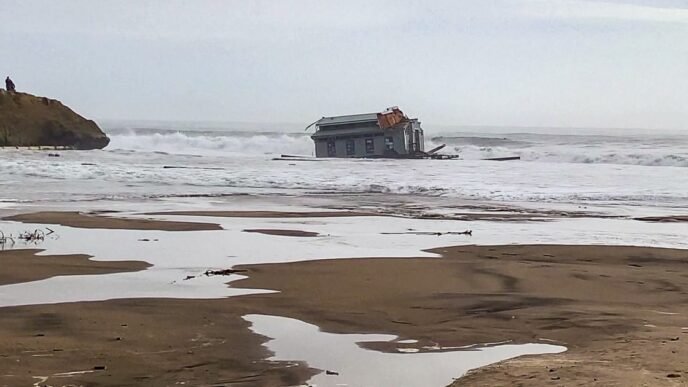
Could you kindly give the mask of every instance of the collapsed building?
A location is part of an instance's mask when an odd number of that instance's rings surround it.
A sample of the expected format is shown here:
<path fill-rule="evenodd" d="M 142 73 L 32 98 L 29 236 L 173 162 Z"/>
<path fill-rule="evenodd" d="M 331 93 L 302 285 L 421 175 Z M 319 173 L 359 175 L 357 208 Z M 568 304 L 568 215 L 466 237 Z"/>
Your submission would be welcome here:
<path fill-rule="evenodd" d="M 392 107 L 381 112 L 330 117 L 324 117 L 310 125 L 315 125 L 316 131 L 311 137 L 315 144 L 315 157 L 384 158 L 420 158 L 429 156 L 424 151 L 424 136 L 420 121 L 415 118 L 409 118 L 397 107 Z"/>

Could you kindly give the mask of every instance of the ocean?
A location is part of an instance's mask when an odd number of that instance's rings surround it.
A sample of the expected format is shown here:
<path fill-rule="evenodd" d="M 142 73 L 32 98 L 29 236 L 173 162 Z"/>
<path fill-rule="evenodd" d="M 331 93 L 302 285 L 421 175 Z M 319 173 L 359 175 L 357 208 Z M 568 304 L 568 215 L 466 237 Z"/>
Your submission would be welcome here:
<path fill-rule="evenodd" d="M 272 338 L 263 344 L 272 353 L 270 369 L 281 363 L 292 370 L 296 360 L 325 371 L 310 378 L 309 386 L 374 385 L 444 386 L 471 369 L 522 355 L 562 353 L 569 344 L 556 337 L 567 325 L 549 325 L 566 319 L 571 327 L 611 332 L 622 322 L 648 321 L 637 333 L 666 323 L 667 316 L 681 313 L 680 304 L 660 297 L 680 297 L 680 262 L 654 257 L 668 252 L 640 250 L 615 259 L 601 246 L 641 246 L 688 249 L 688 229 L 684 223 L 637 221 L 633 217 L 683 215 L 688 203 L 688 136 L 656 131 L 582 130 L 505 128 L 426 128 L 426 149 L 445 143 L 443 152 L 462 155 L 458 160 L 314 159 L 310 135 L 297 128 L 243 124 L 113 123 L 102 125 L 112 141 L 106 149 L 89 151 L 0 149 L 0 211 L 3 217 L 17 213 L 37 213 L 26 223 L 3 218 L 0 236 L 16 236 L 0 246 L 6 257 L 26 248 L 41 257 L 51 276 L 11 282 L 0 287 L 0 307 L 44 308 L 49 304 L 62 304 L 77 311 L 63 314 L 82 321 L 82 307 L 134 304 L 126 313 L 87 324 L 115 324 L 124 339 L 104 352 L 136 354 L 168 352 L 145 348 L 132 334 L 141 333 L 131 316 L 144 316 L 155 332 L 162 320 L 175 330 L 174 346 L 195 344 L 206 328 L 228 322 L 232 312 L 255 333 Z M 306 289 L 303 297 L 290 294 L 276 306 L 307 304 L 304 320 L 283 317 L 284 309 L 266 309 L 243 315 L 245 308 L 231 305 L 249 294 L 271 293 L 279 284 L 246 289 L 232 284 L 244 275 L 208 276 L 205 272 L 275 263 L 247 273 L 249 278 L 272 271 Z M 135 260 L 152 265 L 148 269 L 93 275 L 85 265 Z M 313 267 L 314 260 L 330 266 L 336 260 L 352 266 L 351 271 L 308 271 L 301 277 L 284 268 Z M 203 359 L 189 360 L 195 350 L 171 354 L 173 363 L 184 352 L 183 362 L 169 367 L 186 370 L 179 380 L 189 377 L 184 364 L 206 364 L 207 350 L 225 339 L 202 346 Z M 155 228 L 170 222 L 214 223 L 218 228 L 178 232 Z M 83 371 L 52 370 L 32 377 L 44 381 L 49 377 L 101 377 L 89 366 Z M 330 334 L 319 316 L 344 323 L 345 330 L 391 333 L 384 335 Z M 360 216 L 294 217 L 286 214 L 323 210 L 356 210 Z M 201 300 L 226 299 L 219 316 L 195 311 Z M 445 257 L 451 267 L 425 271 L 448 246 L 469 246 Z M 359 289 L 365 296 L 353 296 L 355 307 L 338 305 L 343 289 Z M 32 263 L 20 260 L 7 267 L 10 278 L 15 268 L 21 276 L 34 271 Z M 388 262 L 382 270 L 361 270 L 351 260 Z M 85 263 L 49 265 L 51 259 L 91 256 Z M 177 299 L 181 306 L 152 316 L 164 299 Z M 547 323 L 537 336 L 527 333 L 525 343 L 511 335 Z M 67 335 L 91 347 L 96 340 L 79 337 L 70 321 Z M 391 321 L 381 328 L 356 325 L 369 318 Z M 198 327 L 176 319 L 187 314 L 204 316 Z M 27 241 L 16 237 L 32 230 L 45 238 Z M 314 237 L 283 236 L 269 231 L 306 232 Z M 519 161 L 487 161 L 483 158 L 520 155 Z M 534 253 L 523 253 L 517 245 L 534 245 Z M 108 363 L 108 377 L 124 368 Z M 34 331 L 10 334 L 36 340 Z M 150 222 L 151 228 L 133 228 L 135 221 Z M 661 332 L 664 338 L 678 333 L 673 326 Z M 326 282 L 312 277 L 318 273 L 331 273 Z M 5 325 L 34 327 L 34 317 L 20 324 Z M 83 212 L 87 214 L 48 213 L 44 210 Z M 428 333 L 446 335 L 427 343 Z M 307 157 L 283 160 L 282 153 Z M 81 225 L 64 220 L 75 217 L 86 222 Z M 560 251 L 574 250 L 574 255 L 559 257 Z M 392 352 L 371 350 L 380 344 Z M 278 211 L 264 216 L 250 211 Z M 497 329 L 482 323 L 496 320 Z M 52 343 L 47 352 L 58 358 Z M 401 307 L 386 311 L 396 301 Z M 407 258 L 416 267 L 400 263 Z M 350 284 L 330 286 L 336 280 Z M 148 304 L 138 307 L 134 298 Z M 568 337 L 587 337 L 576 332 Z"/>
<path fill-rule="evenodd" d="M 526 129 L 522 128 L 426 128 L 426 149 L 445 143 L 444 153 L 461 154 L 461 160 L 397 160 L 333 159 L 315 162 L 273 160 L 283 154 L 313 156 L 313 144 L 308 133 L 292 128 L 285 129 L 277 125 L 230 124 L 144 123 L 110 122 L 102 126 L 112 140 L 105 150 L 58 152 L 60 157 L 50 157 L 46 151 L 8 150 L 0 151 L 0 205 L 60 205 L 84 202 L 113 203 L 131 201 L 152 201 L 179 198 L 218 198 L 236 195 L 297 195 L 326 196 L 336 194 L 362 194 L 384 198 L 404 197 L 419 201 L 444 199 L 443 203 L 467 202 L 476 204 L 575 209 L 592 208 L 610 214 L 634 216 L 670 214 L 688 206 L 688 136 L 676 133 L 647 130 Z M 481 159 L 502 156 L 521 156 L 521 161 L 498 162 Z"/>

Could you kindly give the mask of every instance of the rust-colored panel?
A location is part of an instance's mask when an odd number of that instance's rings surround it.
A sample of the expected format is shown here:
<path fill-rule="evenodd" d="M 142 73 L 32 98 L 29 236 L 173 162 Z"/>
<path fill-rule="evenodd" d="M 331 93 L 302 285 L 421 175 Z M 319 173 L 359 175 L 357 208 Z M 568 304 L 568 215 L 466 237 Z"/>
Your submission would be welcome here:
<path fill-rule="evenodd" d="M 408 119 L 400 109 L 396 107 L 388 109 L 384 112 L 377 114 L 379 128 L 385 129 L 393 127 L 403 122 L 408 121 Z"/>

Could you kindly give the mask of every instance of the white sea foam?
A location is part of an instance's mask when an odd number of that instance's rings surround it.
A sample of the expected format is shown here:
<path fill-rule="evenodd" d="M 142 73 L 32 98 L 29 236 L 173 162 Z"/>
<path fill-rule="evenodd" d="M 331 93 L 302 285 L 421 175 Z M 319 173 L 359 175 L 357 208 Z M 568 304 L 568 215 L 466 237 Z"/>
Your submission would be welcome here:
<path fill-rule="evenodd" d="M 672 135 L 662 135 L 647 133 L 643 135 L 561 135 L 521 133 L 517 134 L 495 135 L 491 137 L 474 135 L 433 137 L 430 141 L 431 146 L 447 143 L 444 153 L 460 153 L 464 159 L 477 159 L 506 156 L 520 156 L 522 160 L 555 163 L 611 164 L 653 166 L 669 166 L 688 167 L 688 136 Z"/>
<path fill-rule="evenodd" d="M 681 149 L 656 149 L 650 150 L 628 149 L 589 149 L 557 147 L 541 147 L 537 149 L 499 146 L 487 147 L 472 145 L 453 146 L 442 153 L 458 153 L 465 159 L 479 159 L 509 156 L 520 156 L 523 161 L 532 161 L 562 163 L 607 164 L 654 166 L 669 166 L 688 167 L 688 154 Z"/>
<path fill-rule="evenodd" d="M 600 136 L 528 134 L 507 134 L 509 135 L 487 137 L 476 135 L 429 137 L 427 143 L 427 150 L 444 143 L 448 146 L 441 152 L 459 154 L 465 159 L 479 159 L 508 156 L 520 156 L 522 160 L 558 163 L 611 164 L 654 166 L 671 166 L 688 167 L 688 137 L 678 136 Z M 110 134 L 112 142 L 107 149 L 194 155 L 273 155 L 288 154 L 309 156 L 313 154 L 313 144 L 307 133 L 261 132 L 255 133 L 243 131 L 201 131 L 145 130 L 119 129 Z"/>
<path fill-rule="evenodd" d="M 18 150 L 0 151 L 0 202 L 6 203 L 152 199 L 169 197 L 220 196 L 239 194 L 367 193 L 412 195 L 424 197 L 445 197 L 466 200 L 632 206 L 677 208 L 688 206 L 688 176 L 683 167 L 688 153 L 688 136 L 633 135 L 628 137 L 537 134 L 479 135 L 452 134 L 428 140 L 428 148 L 439 142 L 448 143 L 446 152 L 460 152 L 465 160 L 444 161 L 424 160 L 329 160 L 316 162 L 274 161 L 273 157 L 282 154 L 311 154 L 314 146 L 307 134 L 300 133 L 203 130 L 177 131 L 158 129 L 118 129 L 111 132 L 112 143 L 105 151 L 63 152 L 59 158 L 48 157 L 45 152 Z M 501 163 L 478 160 L 484 157 L 520 155 L 523 161 Z"/>
<path fill-rule="evenodd" d="M 192 132 L 170 131 L 151 133 L 138 133 L 132 131 L 111 135 L 111 142 L 107 149 L 112 150 L 127 150 L 170 153 L 179 154 L 208 155 L 239 155 L 282 154 L 286 153 L 309 156 L 313 154 L 313 144 L 308 136 L 300 134 L 275 133 L 251 135 L 245 135 L 233 132 L 226 133 L 218 132 Z"/>

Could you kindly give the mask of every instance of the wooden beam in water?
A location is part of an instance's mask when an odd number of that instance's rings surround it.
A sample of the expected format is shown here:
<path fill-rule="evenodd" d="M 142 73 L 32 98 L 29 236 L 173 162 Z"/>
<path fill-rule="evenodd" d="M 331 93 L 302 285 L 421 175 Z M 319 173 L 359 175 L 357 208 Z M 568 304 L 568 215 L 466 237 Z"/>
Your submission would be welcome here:
<path fill-rule="evenodd" d="M 507 161 L 520 160 L 520 156 L 510 156 L 508 157 L 504 157 L 488 158 L 482 160 L 491 161 Z"/>

